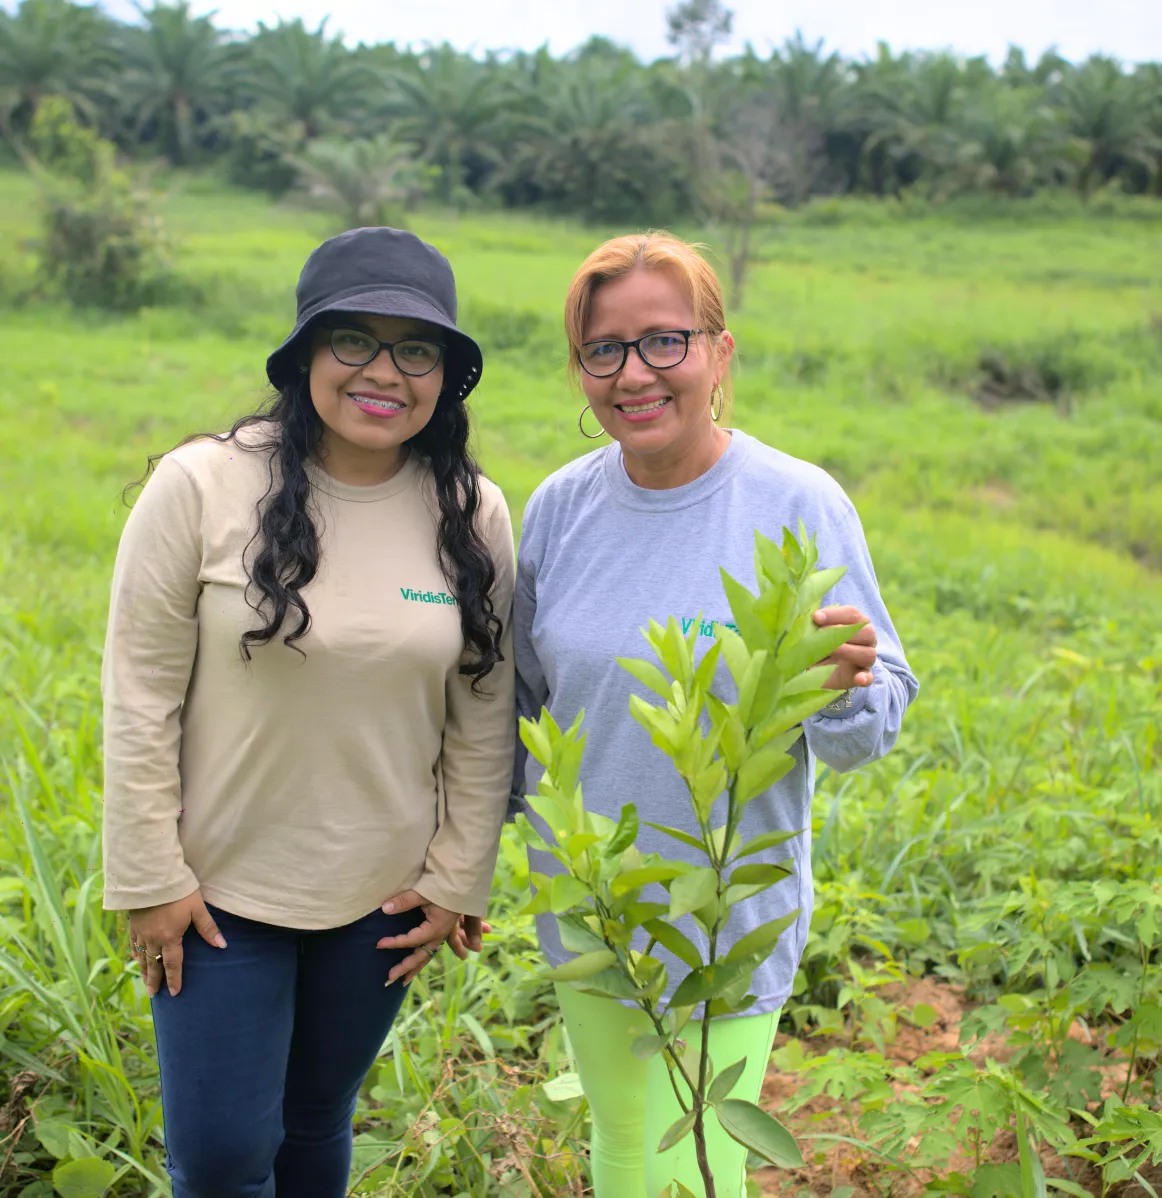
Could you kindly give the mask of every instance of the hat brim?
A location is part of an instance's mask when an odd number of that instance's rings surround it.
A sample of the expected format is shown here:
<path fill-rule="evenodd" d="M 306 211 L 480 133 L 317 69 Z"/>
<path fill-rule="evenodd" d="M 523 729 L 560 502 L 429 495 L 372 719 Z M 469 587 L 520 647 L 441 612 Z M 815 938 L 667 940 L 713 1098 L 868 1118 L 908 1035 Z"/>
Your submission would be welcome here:
<path fill-rule="evenodd" d="M 462 402 L 478 383 L 483 367 L 482 353 L 477 343 L 462 331 L 425 296 L 408 288 L 384 287 L 333 297 L 302 312 L 290 336 L 267 358 L 267 375 L 272 385 L 281 390 L 300 372 L 296 352 L 303 336 L 325 313 L 360 313 L 416 319 L 436 326 L 448 333 L 443 392 Z"/>

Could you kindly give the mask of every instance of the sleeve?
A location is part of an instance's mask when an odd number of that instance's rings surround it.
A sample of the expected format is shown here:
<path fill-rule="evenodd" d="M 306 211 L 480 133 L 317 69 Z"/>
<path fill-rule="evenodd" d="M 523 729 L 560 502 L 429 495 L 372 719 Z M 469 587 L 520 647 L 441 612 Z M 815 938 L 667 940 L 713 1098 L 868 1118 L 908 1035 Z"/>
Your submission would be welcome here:
<path fill-rule="evenodd" d="M 882 758 L 897 742 L 905 711 L 918 693 L 919 685 L 908 664 L 895 629 L 881 597 L 863 530 L 854 508 L 849 505 L 841 533 L 831 549 L 836 563 L 845 565 L 848 571 L 824 601 L 828 605 L 851 605 L 860 609 L 870 620 L 877 633 L 877 657 L 871 686 L 840 696 L 835 703 L 805 720 L 804 728 L 808 747 L 819 760 L 842 773 Z"/>
<path fill-rule="evenodd" d="M 447 910 L 482 916 L 487 908 L 509 790 L 514 737 L 514 669 L 512 609 L 515 567 L 512 528 L 508 510 L 501 497 L 485 531 L 497 575 L 492 595 L 495 614 L 502 620 L 501 660 L 481 682 L 479 691 L 473 692 L 471 677 L 453 672 L 446 683 L 446 712 L 441 761 L 444 802 L 439 827 L 428 848 L 424 870 L 414 889 Z"/>
<path fill-rule="evenodd" d="M 524 717 L 535 720 L 549 700 L 549 688 L 540 662 L 533 646 L 532 633 L 536 612 L 536 578 L 531 560 L 523 551 L 524 543 L 522 539 L 522 553 L 518 560 L 514 612 L 516 679 L 516 710 L 518 719 Z M 509 819 L 527 808 L 525 797 L 528 792 L 526 780 L 527 751 L 518 734 L 516 738 L 509 806 Z M 526 518 L 525 530 L 527 534 L 528 523 Z"/>
<path fill-rule="evenodd" d="M 182 804 L 179 764 L 181 713 L 197 648 L 202 545 L 201 500 L 195 484 L 179 463 L 163 457 L 131 512 L 122 535 L 115 563 L 102 673 L 105 772 L 103 816 L 104 901 L 107 909 L 135 909 L 175 901 L 195 891 L 199 883 L 185 862 L 177 830 Z"/>

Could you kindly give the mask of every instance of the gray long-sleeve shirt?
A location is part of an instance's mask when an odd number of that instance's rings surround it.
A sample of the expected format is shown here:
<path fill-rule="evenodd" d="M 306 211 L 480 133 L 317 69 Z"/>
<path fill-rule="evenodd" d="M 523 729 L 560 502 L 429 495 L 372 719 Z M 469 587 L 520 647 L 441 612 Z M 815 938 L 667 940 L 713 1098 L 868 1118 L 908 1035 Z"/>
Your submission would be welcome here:
<path fill-rule="evenodd" d="M 615 819 L 626 802 L 636 803 L 642 823 L 639 848 L 705 865 L 696 851 L 645 826 L 646 820 L 698 832 L 684 783 L 627 710 L 630 693 L 657 700 L 616 663 L 615 657 L 653 657 L 640 631 L 650 620 L 678 616 L 686 629 L 701 612 L 701 651 L 713 644 L 713 623 L 732 620 L 719 573 L 720 566 L 754 592 L 754 529 L 780 541 L 784 526 L 796 530 L 800 519 L 817 535 L 821 567 L 844 564 L 848 572 L 823 603 L 856 605 L 871 621 L 879 639 L 873 685 L 852 693 L 850 704 L 809 717 L 795 750 L 798 766 L 746 808 L 740 830 L 744 839 L 772 829 L 806 830 L 791 842 L 752 860 L 795 859 L 795 876 L 734 907 L 719 952 L 753 929 L 800 907 L 802 913 L 754 975 L 755 1014 L 774 1011 L 787 1000 L 805 944 L 812 906 L 810 811 L 816 758 L 842 772 L 876 760 L 895 745 L 904 712 L 919 689 L 884 606 L 857 513 L 839 485 L 821 469 L 777 451 L 738 430 L 714 467 L 690 484 L 669 490 L 646 490 L 631 483 L 616 444 L 588 454 L 551 475 L 532 496 L 525 511 L 518 566 L 514 618 L 518 710 L 534 719 L 544 704 L 563 727 L 583 708 L 588 739 L 581 778 L 587 808 Z M 568 959 L 551 914 L 536 918 L 542 949 L 553 965 Z M 534 792 L 542 768 L 518 750 L 513 799 Z M 670 970 L 667 998 L 688 968 L 659 949 Z M 549 875 L 561 869 L 548 854 L 532 853 L 532 868 Z M 730 675 L 721 664 L 715 689 L 728 702 L 735 697 Z M 705 954 L 706 938 L 687 916 L 681 926 Z"/>

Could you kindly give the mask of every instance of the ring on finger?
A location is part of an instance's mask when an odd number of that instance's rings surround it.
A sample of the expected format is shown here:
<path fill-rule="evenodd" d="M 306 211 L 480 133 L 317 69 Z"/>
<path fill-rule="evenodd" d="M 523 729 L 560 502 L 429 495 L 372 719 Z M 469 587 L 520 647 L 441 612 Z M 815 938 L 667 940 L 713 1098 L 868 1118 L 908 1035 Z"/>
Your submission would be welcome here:
<path fill-rule="evenodd" d="M 421 946 L 422 949 L 429 954 L 429 959 L 434 959 L 442 945 L 433 946 L 426 944 Z"/>

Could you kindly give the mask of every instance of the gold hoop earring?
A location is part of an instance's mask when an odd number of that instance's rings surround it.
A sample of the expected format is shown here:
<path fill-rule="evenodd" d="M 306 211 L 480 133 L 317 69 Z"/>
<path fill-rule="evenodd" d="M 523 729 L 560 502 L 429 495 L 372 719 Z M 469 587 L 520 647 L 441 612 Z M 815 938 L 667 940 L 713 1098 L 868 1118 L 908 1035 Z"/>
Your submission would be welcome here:
<path fill-rule="evenodd" d="M 722 415 L 724 400 L 724 393 L 720 382 L 711 394 L 710 407 L 712 421 L 717 423 Z M 716 396 L 718 401 L 717 412 L 715 409 L 715 400 Z"/>
<path fill-rule="evenodd" d="M 590 434 L 584 429 L 583 422 L 584 415 L 586 411 L 592 411 L 591 406 L 587 403 L 580 413 L 578 421 L 579 428 L 583 436 L 590 440 L 600 439 L 605 433 L 603 427 L 597 434 Z"/>

